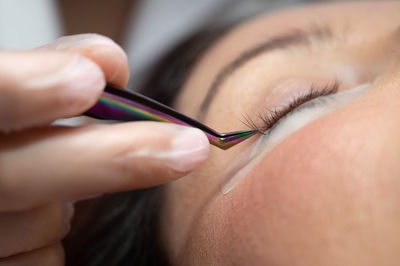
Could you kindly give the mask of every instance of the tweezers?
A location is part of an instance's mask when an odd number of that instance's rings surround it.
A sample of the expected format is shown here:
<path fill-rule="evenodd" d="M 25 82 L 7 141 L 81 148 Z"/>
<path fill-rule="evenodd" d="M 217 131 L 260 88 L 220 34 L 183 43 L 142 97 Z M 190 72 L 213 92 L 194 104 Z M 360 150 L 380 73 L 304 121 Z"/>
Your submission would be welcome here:
<path fill-rule="evenodd" d="M 194 119 L 187 116 L 179 112 L 174 109 L 154 100 L 139 93 L 122 89 L 107 85 L 96 104 L 83 114 L 84 115 L 98 119 L 124 121 L 133 121 L 146 120 L 172 123 L 181 125 L 194 127 L 203 131 L 209 139 L 210 144 L 225 150 L 249 138 L 259 132 L 258 130 L 247 130 L 224 133 L 219 133 L 207 126 Z"/>

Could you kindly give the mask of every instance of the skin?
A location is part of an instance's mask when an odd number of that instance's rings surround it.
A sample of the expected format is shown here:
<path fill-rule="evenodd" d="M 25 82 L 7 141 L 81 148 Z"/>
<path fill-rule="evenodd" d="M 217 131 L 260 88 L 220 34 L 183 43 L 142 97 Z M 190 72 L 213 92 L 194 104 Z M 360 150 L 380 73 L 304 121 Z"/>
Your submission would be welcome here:
<path fill-rule="evenodd" d="M 0 51 L 0 265 L 30 265 L 53 266 L 64 265 L 64 256 L 61 240 L 68 232 L 74 211 L 72 202 L 102 194 L 147 187 L 167 182 L 183 176 L 201 164 L 208 156 L 209 146 L 206 136 L 199 130 L 161 123 L 140 122 L 111 125 L 83 126 L 75 127 L 51 126 L 53 120 L 80 115 L 96 102 L 106 83 L 110 83 L 120 87 L 125 86 L 128 80 L 129 72 L 126 55 L 118 45 L 108 38 L 93 34 L 62 37 L 50 44 L 28 51 Z"/>
<path fill-rule="evenodd" d="M 192 73 L 176 103 L 177 109 L 191 116 L 198 116 L 201 101 L 205 96 L 213 80 L 221 69 L 244 51 L 266 40 L 295 28 L 306 28 L 310 25 L 328 25 L 335 37 L 325 42 L 315 41 L 312 47 L 294 47 L 289 50 L 278 50 L 264 53 L 249 61 L 225 80 L 209 107 L 204 123 L 222 132 L 243 129 L 240 119 L 246 112 L 258 122 L 256 112 L 263 112 L 283 97 L 292 97 L 296 90 L 283 96 L 273 88 L 285 88 L 285 82 L 301 85 L 304 80 L 319 83 L 331 81 L 336 77 L 340 83 L 340 91 L 368 82 L 375 82 L 368 91 L 352 102 L 304 126 L 290 135 L 265 155 L 262 159 L 228 195 L 221 194 L 221 184 L 225 177 L 226 169 L 239 154 L 255 141 L 255 137 L 227 151 L 222 151 L 213 147 L 206 163 L 186 177 L 167 185 L 161 223 L 164 241 L 174 265 L 399 265 L 400 232 L 398 228 L 400 221 L 400 136 L 400 22 L 399 18 L 400 2 L 368 2 L 323 4 L 301 7 L 262 16 L 241 25 L 226 35 L 203 56 Z"/>

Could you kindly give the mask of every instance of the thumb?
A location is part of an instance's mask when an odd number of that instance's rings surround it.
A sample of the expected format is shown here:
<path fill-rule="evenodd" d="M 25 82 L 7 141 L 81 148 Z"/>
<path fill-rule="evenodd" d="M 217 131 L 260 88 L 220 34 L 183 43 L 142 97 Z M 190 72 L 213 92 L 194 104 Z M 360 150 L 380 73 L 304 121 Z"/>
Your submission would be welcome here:
<path fill-rule="evenodd" d="M 0 183 L 0 211 L 31 208 L 48 202 L 76 200 L 95 195 L 148 187 L 168 182 L 184 176 L 205 162 L 209 152 L 209 142 L 204 133 L 198 129 L 157 122 L 135 122 L 110 125 L 101 125 L 78 128 L 69 128 L 55 127 L 31 130 L 10 134 L 6 141 L 0 136 L 0 153 L 2 151 Z"/>

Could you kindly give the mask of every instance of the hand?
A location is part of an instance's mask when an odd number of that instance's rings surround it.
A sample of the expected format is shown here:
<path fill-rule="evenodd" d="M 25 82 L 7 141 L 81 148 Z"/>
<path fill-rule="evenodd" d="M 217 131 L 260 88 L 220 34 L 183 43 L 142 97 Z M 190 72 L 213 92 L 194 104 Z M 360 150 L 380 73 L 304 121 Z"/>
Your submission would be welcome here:
<path fill-rule="evenodd" d="M 76 127 L 49 126 L 56 119 L 79 115 L 95 103 L 107 82 L 122 87 L 126 85 L 129 71 L 126 56 L 120 47 L 110 40 L 98 35 L 88 34 L 84 35 L 64 37 L 50 44 L 31 51 L 21 52 L 0 51 L 0 265 L 64 265 L 63 253 L 60 241 L 67 234 L 73 211 L 72 205 L 68 202 L 106 193 L 145 187 L 167 182 L 183 176 L 201 164 L 207 158 L 209 146 L 207 139 L 202 131 L 164 123 L 142 122 Z"/>

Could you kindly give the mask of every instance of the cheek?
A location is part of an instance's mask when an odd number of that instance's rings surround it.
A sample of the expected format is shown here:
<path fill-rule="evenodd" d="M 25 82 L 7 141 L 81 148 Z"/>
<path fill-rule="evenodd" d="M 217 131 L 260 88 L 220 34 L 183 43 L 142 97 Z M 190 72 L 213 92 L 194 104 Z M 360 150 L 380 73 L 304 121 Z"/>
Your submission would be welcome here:
<path fill-rule="evenodd" d="M 372 247 L 378 242 L 394 241 L 392 248 L 400 245 L 400 235 L 396 229 L 400 219 L 398 206 L 400 199 L 400 145 L 399 140 L 400 124 L 397 118 L 389 107 L 366 105 L 362 101 L 329 115 L 309 125 L 290 136 L 267 155 L 232 192 L 225 196 L 221 196 L 216 206 L 207 217 L 209 223 L 216 224 L 218 234 L 210 233 L 207 239 L 214 238 L 223 254 L 238 254 L 228 259 L 247 263 L 264 261 L 265 263 L 293 265 L 294 261 L 300 258 L 311 265 L 322 263 L 329 257 L 337 259 L 347 252 L 358 252 Z M 202 232 L 210 226 L 204 225 Z"/>

